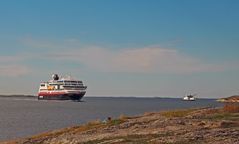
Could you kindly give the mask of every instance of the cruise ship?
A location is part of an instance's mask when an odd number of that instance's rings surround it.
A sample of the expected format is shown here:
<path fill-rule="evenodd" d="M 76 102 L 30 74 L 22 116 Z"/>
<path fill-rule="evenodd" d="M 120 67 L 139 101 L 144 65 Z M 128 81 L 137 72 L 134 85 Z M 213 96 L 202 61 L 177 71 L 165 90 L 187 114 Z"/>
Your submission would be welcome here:
<path fill-rule="evenodd" d="M 87 86 L 84 86 L 82 81 L 73 79 L 71 77 L 59 78 L 60 77 L 56 74 L 53 74 L 52 76 L 52 80 L 50 80 L 47 82 L 42 82 L 40 85 L 39 91 L 38 94 L 38 98 L 39 100 L 43 99 L 52 100 L 79 100 L 84 96 L 86 92 Z"/>

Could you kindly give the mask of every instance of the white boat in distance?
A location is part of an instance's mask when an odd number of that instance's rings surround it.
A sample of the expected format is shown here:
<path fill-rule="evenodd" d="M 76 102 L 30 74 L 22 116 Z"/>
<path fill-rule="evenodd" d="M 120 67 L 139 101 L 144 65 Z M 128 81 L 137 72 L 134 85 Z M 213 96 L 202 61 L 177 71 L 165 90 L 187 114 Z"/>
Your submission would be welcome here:
<path fill-rule="evenodd" d="M 196 96 L 196 94 L 192 95 L 191 94 L 189 95 L 185 95 L 187 96 L 183 97 L 183 100 L 188 101 L 195 101 L 196 98 L 193 96 Z"/>

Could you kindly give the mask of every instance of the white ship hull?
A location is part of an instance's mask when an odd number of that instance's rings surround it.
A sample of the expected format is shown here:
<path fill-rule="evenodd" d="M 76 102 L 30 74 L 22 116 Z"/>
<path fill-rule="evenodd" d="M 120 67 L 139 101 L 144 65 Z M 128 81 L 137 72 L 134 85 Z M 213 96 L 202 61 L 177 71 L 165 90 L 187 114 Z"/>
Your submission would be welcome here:
<path fill-rule="evenodd" d="M 184 97 L 183 100 L 188 101 L 195 101 L 195 98 L 194 97 L 190 98 L 188 97 Z"/>

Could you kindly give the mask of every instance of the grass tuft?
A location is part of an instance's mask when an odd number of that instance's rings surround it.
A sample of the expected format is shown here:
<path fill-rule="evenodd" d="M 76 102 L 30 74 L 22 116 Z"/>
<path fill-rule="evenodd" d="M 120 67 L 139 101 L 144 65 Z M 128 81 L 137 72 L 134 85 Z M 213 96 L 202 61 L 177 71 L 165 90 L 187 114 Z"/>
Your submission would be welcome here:
<path fill-rule="evenodd" d="M 162 115 L 169 118 L 178 117 L 184 117 L 188 115 L 192 112 L 196 110 L 194 109 L 189 109 L 185 110 L 180 110 L 168 111 L 162 112 Z"/>
<path fill-rule="evenodd" d="M 129 117 L 125 115 L 121 114 L 119 117 L 119 120 L 127 120 Z"/>
<path fill-rule="evenodd" d="M 239 113 L 226 113 L 222 112 L 224 113 L 217 113 L 210 115 L 209 115 L 205 118 L 212 120 L 229 120 L 238 121 L 239 119 Z"/>
<path fill-rule="evenodd" d="M 114 119 L 110 121 L 107 123 L 110 125 L 118 125 L 124 122 L 124 120 L 118 119 Z"/>
<path fill-rule="evenodd" d="M 97 125 L 102 124 L 101 120 L 94 120 L 89 122 L 85 125 L 88 126 L 93 126 Z"/>

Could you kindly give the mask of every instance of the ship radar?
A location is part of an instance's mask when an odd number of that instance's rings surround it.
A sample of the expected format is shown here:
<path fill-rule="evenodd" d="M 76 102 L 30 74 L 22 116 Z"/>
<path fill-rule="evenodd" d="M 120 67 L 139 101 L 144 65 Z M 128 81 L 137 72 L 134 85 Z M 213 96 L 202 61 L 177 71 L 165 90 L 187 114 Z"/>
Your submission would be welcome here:
<path fill-rule="evenodd" d="M 53 80 L 59 80 L 59 78 L 58 74 L 53 74 L 52 76 Z"/>

